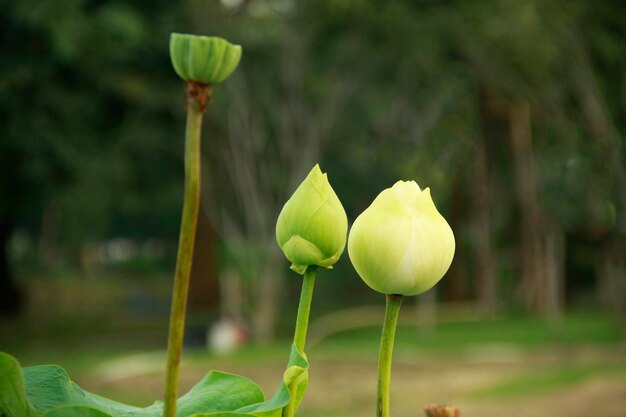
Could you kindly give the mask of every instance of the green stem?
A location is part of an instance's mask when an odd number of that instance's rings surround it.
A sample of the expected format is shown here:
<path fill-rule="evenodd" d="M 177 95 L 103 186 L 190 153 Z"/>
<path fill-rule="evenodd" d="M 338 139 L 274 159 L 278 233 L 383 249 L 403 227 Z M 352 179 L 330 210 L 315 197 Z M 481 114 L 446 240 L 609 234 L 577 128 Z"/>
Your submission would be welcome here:
<path fill-rule="evenodd" d="M 386 295 L 386 308 L 380 346 L 378 369 L 378 378 L 377 417 L 389 417 L 389 396 L 392 356 L 396 330 L 398 317 L 402 301 L 402 295 Z"/>
<path fill-rule="evenodd" d="M 309 266 L 304 274 L 294 334 L 294 344 L 299 353 L 303 354 L 306 340 L 309 318 L 317 266 Z M 294 381 L 291 390 L 293 394 L 289 403 L 284 407 L 283 417 L 291 417 L 295 414 L 296 408 L 296 393 L 299 389 L 300 381 Z"/>
<path fill-rule="evenodd" d="M 304 352 L 308 326 L 311 305 L 317 267 L 309 266 L 305 272 L 304 276 L 299 304 L 294 335 L 294 343 L 299 352 Z"/>
<path fill-rule="evenodd" d="M 175 417 L 177 403 L 180 366 L 184 328 L 186 306 L 198 214 L 200 203 L 200 138 L 202 122 L 201 104 L 196 100 L 189 100 L 186 129 L 185 146 L 185 183 L 183 207 L 172 299 L 170 319 L 168 345 L 165 395 L 163 417 Z"/>

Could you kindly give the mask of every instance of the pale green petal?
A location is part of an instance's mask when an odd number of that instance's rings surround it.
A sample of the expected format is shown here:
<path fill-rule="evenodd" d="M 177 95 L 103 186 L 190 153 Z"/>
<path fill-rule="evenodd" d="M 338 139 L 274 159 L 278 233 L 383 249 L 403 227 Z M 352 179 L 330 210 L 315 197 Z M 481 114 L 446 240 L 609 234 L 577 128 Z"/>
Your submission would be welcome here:
<path fill-rule="evenodd" d="M 295 234 L 303 234 L 307 224 L 313 215 L 328 199 L 328 192 L 327 190 L 330 186 L 325 187 L 320 184 L 320 177 L 324 177 L 317 163 L 310 173 L 300 185 L 282 209 L 277 222 L 277 241 L 281 247 L 289 238 Z"/>
<path fill-rule="evenodd" d="M 307 224 L 305 225 L 303 234 L 308 240 L 316 242 L 321 251 L 328 256 L 343 252 L 347 237 L 347 216 L 337 197 L 334 193 L 319 207 L 316 212 L 312 214 Z M 335 219 L 332 222 L 328 219 Z"/>
<path fill-rule="evenodd" d="M 337 261 L 345 248 L 347 231 L 347 217 L 344 209 L 329 182 L 326 174 L 323 173 L 317 164 L 311 171 L 284 206 L 279 215 L 276 227 L 276 235 L 277 241 L 287 258 L 295 264 L 298 270 L 303 265 L 316 265 L 329 268 Z M 295 255 L 292 246 L 301 239 L 312 245 L 318 253 L 313 256 L 309 249 L 302 250 L 303 255 Z"/>
<path fill-rule="evenodd" d="M 437 283 L 449 268 L 454 254 L 454 237 L 451 229 L 445 220 L 438 212 L 433 202 L 428 188 L 422 191 L 414 181 L 399 181 L 392 187 L 381 192 L 369 208 L 358 217 L 351 230 L 348 242 L 348 250 L 350 258 L 359 275 L 371 288 L 386 294 L 416 295 L 425 292 Z"/>
<path fill-rule="evenodd" d="M 290 267 L 290 269 L 297 273 L 301 275 L 304 275 L 308 267 L 308 265 L 300 265 L 292 264 Z"/>
<path fill-rule="evenodd" d="M 311 265 L 315 265 L 325 259 L 325 255 L 312 243 L 298 235 L 294 235 L 282 246 L 282 250 L 289 261 L 296 265 L 306 266 Z"/>
<path fill-rule="evenodd" d="M 318 266 L 328 269 L 333 269 L 333 265 L 337 262 L 341 254 L 342 253 L 336 253 L 336 254 L 317 263 Z"/>
<path fill-rule="evenodd" d="M 352 226 L 348 242 L 348 253 L 353 265 L 366 284 L 375 290 L 387 294 L 402 294 L 403 290 L 411 286 L 412 282 L 405 282 L 404 277 L 398 276 L 390 278 L 390 272 L 398 268 L 404 257 L 411 236 L 405 232 L 410 229 L 410 220 L 406 216 L 402 207 L 400 212 L 394 213 L 385 209 L 393 206 L 393 201 L 387 200 L 379 200 L 377 205 L 373 204 L 357 218 Z"/>
<path fill-rule="evenodd" d="M 423 293 L 433 287 L 443 276 L 450 266 L 454 253 L 454 237 L 451 229 L 443 217 L 439 215 L 432 219 L 424 217 L 418 217 L 414 219 L 411 226 L 412 232 L 412 237 L 409 243 L 403 260 L 393 274 L 397 276 L 409 277 L 413 284 L 404 289 L 403 295 L 415 295 Z"/>

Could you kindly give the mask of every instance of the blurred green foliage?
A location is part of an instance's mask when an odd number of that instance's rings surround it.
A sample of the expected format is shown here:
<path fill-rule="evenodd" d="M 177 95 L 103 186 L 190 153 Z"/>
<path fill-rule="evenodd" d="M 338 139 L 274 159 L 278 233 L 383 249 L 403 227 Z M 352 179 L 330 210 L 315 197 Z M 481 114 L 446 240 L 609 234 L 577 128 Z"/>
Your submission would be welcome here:
<path fill-rule="evenodd" d="M 75 249 L 86 241 L 121 234 L 125 236 L 169 236 L 176 230 L 179 161 L 174 157 L 179 150 L 168 125 L 177 121 L 176 107 L 168 98 L 177 87 L 171 78 L 167 58 L 167 29 L 159 23 L 160 13 L 166 13 L 166 1 L 158 12 L 121 2 L 53 1 L 2 2 L 2 39 L 4 54 L 0 77 L 3 83 L 0 114 L 2 118 L 1 193 L 6 197 L 0 207 L 3 221 L 10 221 L 35 233 L 40 227 L 42 212 L 53 210 L 55 229 L 53 238 L 60 240 L 61 248 Z"/>
<path fill-rule="evenodd" d="M 291 183 L 299 181 L 281 157 L 296 154 L 305 172 L 318 160 L 353 220 L 381 190 L 402 177 L 431 187 L 435 201 L 457 233 L 460 271 L 446 292 L 448 298 L 471 298 L 475 292 L 470 255 L 475 243 L 471 211 L 472 198 L 478 187 L 473 167 L 477 145 L 487 135 L 488 181 L 496 197 L 491 200 L 492 240 L 498 260 L 497 273 L 504 298 L 514 299 L 518 269 L 515 253 L 519 240 L 516 181 L 507 125 L 487 128 L 482 117 L 484 92 L 495 95 L 500 109 L 506 112 L 512 102 L 530 103 L 534 151 L 539 173 L 537 194 L 543 211 L 567 234 L 567 278 L 573 287 L 588 288 L 598 284 L 592 273 L 600 256 L 609 247 L 623 258 L 626 208 L 624 201 L 624 135 L 626 131 L 625 4 L 617 0 L 595 2 L 590 0 L 534 1 L 494 0 L 473 2 L 330 0 L 280 1 L 276 0 L 206 1 L 0 0 L 0 221 L 8 231 L 5 240 L 21 231 L 32 239 L 31 251 L 50 252 L 47 261 L 35 256 L 48 271 L 52 264 L 83 265 L 86 245 L 122 236 L 139 241 L 158 239 L 168 242 L 170 252 L 176 241 L 182 181 L 183 88 L 168 62 L 168 36 L 171 31 L 218 35 L 244 46 L 242 64 L 227 85 L 216 87 L 205 134 L 206 194 L 249 232 L 255 228 L 243 217 L 247 208 L 258 206 L 235 191 L 229 174 L 249 151 L 272 169 L 263 171 L 264 195 L 276 202 L 286 201 Z M 237 263 L 245 276 L 256 269 L 245 248 L 267 250 L 265 241 L 228 242 L 222 263 Z M 326 293 L 367 295 L 357 282 L 338 280 L 325 286 Z M 234 147 L 228 135 L 240 135 L 252 150 Z M 278 211 L 273 205 L 264 218 L 270 231 Z M 353 274 L 345 256 L 336 267 L 343 275 Z M 315 142 L 315 153 L 299 155 L 300 145 Z M 13 260 L 30 267 L 27 256 Z"/>

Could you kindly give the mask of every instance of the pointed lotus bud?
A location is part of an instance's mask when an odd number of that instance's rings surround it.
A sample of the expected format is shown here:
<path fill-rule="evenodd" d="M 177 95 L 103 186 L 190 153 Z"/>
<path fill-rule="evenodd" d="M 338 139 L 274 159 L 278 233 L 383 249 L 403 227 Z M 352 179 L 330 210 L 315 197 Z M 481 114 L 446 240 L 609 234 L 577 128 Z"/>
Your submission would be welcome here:
<path fill-rule="evenodd" d="M 172 33 L 170 40 L 170 55 L 173 66 L 176 72 L 183 80 L 200 82 L 206 84 L 216 84 L 225 80 L 236 68 L 240 60 L 242 51 L 241 46 L 232 44 L 222 38 L 216 37 L 199 36 L 186 34 Z"/>
<path fill-rule="evenodd" d="M 276 237 L 278 243 L 288 260 L 292 262 L 291 269 L 301 274 L 305 272 L 308 266 L 318 266 L 330 269 L 337 262 L 345 247 L 347 231 L 347 216 L 341 203 L 328 181 L 327 174 L 321 171 L 317 163 L 309 174 L 286 203 L 279 215 L 276 227 Z"/>
<path fill-rule="evenodd" d="M 394 186 L 381 192 L 371 205 L 358 217 L 352 226 L 348 242 L 348 252 L 353 265 L 358 273 L 369 287 L 384 294 L 409 295 L 420 294 L 432 288 L 443 276 L 450 266 L 455 251 L 455 241 L 451 228 L 435 207 L 428 188 L 422 191 L 414 181 L 398 181 Z"/>

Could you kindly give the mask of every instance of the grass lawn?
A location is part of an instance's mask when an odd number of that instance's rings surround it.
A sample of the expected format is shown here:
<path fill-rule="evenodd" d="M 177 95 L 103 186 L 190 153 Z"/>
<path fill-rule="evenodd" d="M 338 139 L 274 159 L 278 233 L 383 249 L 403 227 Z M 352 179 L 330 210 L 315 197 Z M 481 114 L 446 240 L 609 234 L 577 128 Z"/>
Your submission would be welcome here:
<path fill-rule="evenodd" d="M 398 417 L 420 416 L 422 404 L 433 402 L 454 404 L 462 408 L 464 416 L 585 416 L 626 417 L 626 347 L 615 334 L 608 319 L 598 314 L 580 313 L 567 316 L 556 330 L 540 319 L 529 317 L 510 317 L 487 321 L 448 319 L 428 331 L 403 323 L 398 329 L 392 377 L 392 414 Z M 76 382 L 87 390 L 136 405 L 146 405 L 161 397 L 165 333 L 160 319 L 111 320 L 57 323 L 47 323 L 46 319 L 21 329 L 17 323 L 1 323 L 2 335 L 14 332 L 11 340 L 3 337 L 0 349 L 13 354 L 25 365 L 56 363 L 65 367 Z M 379 327 L 372 325 L 336 332 L 312 343 L 307 350 L 311 364 L 309 389 L 299 413 L 300 417 L 343 417 L 372 415 L 374 408 Z M 269 396 L 279 383 L 291 341 L 285 340 L 266 346 L 248 346 L 227 356 L 216 356 L 203 349 L 185 349 L 182 380 L 183 389 L 187 389 L 212 368 L 242 374 L 255 380 Z"/>
<path fill-rule="evenodd" d="M 403 309 L 397 334 L 392 375 L 392 413 L 394 417 L 420 416 L 424 403 L 447 403 L 461 407 L 464 416 L 503 417 L 626 417 L 626 344 L 617 335 L 608 317 L 596 312 L 569 313 L 556 328 L 541 318 L 525 316 L 511 316 L 488 320 L 442 307 L 435 326 L 419 328 L 415 311 L 407 306 Z M 63 366 L 80 386 L 92 392 L 135 405 L 147 405 L 162 397 L 163 376 L 167 326 L 169 282 L 165 279 L 129 284 L 124 281 L 97 282 L 83 284 L 43 281 L 30 296 L 31 307 L 21 319 L 0 322 L 0 349 L 17 357 L 24 366 L 53 363 Z M 339 312 L 315 318 L 311 323 L 307 353 L 311 365 L 309 386 L 298 417 L 360 417 L 374 414 L 377 359 L 382 306 Z M 185 347 L 181 386 L 185 391 L 212 368 L 245 375 L 259 384 L 269 396 L 280 383 L 291 341 L 287 338 L 266 346 L 247 346 L 229 355 L 217 356 L 197 346 Z M 191 334 L 199 332 L 201 341 L 207 317 L 190 315 Z"/>

